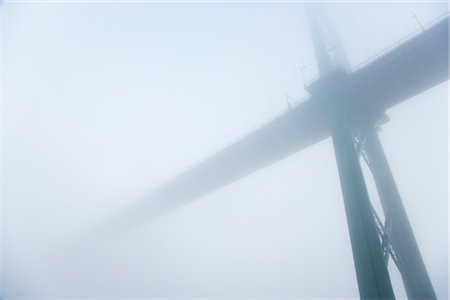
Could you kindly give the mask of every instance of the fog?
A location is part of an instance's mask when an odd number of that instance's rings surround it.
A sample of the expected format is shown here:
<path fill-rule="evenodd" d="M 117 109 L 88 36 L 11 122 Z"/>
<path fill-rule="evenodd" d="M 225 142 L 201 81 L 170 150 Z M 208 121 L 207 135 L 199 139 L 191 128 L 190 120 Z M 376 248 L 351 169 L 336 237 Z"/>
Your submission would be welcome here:
<path fill-rule="evenodd" d="M 319 75 L 303 2 L 129 2 L 34 2 L 2 1 L 1 6 L 2 86 L 1 299 L 58 298 L 233 298 L 359 298 L 347 224 L 332 142 L 329 138 L 173 210 L 168 209 L 156 217 L 151 207 L 139 206 L 139 216 L 149 221 L 131 225 L 128 210 L 165 183 L 288 109 L 288 102 L 302 102 L 308 95 L 303 84 Z M 389 120 L 379 133 L 438 299 L 448 299 L 448 82 L 444 82 L 388 110 Z M 445 13 L 449 9 L 445 2 L 352 3 L 348 2 L 323 3 L 323 10 L 340 39 L 351 67 L 355 66 Z M 407 297 L 400 276 L 392 260 L 388 267 L 397 298 Z M 376 188 L 367 167 L 363 166 L 371 199 L 376 209 L 380 209 Z"/>

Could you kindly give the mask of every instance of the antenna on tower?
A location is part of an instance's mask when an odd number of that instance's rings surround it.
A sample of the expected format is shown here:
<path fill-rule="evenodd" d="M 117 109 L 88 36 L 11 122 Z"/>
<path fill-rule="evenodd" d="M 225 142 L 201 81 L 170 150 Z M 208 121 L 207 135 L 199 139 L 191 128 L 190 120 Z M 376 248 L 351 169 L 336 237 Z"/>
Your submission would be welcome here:
<path fill-rule="evenodd" d="M 290 96 L 288 95 L 290 94 L 286 94 L 286 99 L 287 107 L 288 111 L 292 109 L 293 105 L 292 100 L 295 100 Z"/>
<path fill-rule="evenodd" d="M 425 29 L 421 23 L 420 22 L 417 16 L 410 7 L 409 9 L 408 7 L 408 11 L 409 10 L 411 14 L 413 19 L 415 20 L 419 27 L 422 31 L 425 31 Z"/>
<path fill-rule="evenodd" d="M 303 86 L 306 87 L 306 85 L 304 71 L 306 69 L 306 65 L 302 65 L 300 68 L 301 76 L 302 76 Z"/>

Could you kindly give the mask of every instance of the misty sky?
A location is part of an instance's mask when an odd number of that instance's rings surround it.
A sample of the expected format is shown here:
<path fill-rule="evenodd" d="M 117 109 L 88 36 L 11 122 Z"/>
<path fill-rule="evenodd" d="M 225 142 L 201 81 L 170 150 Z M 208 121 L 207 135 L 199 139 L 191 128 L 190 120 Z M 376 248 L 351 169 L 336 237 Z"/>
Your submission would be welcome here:
<path fill-rule="evenodd" d="M 241 297 L 356 298 L 358 293 L 349 237 L 332 144 L 329 139 L 304 150 L 141 227 L 106 242 L 93 241 L 90 234 L 107 219 L 140 196 L 228 144 L 287 108 L 286 95 L 299 100 L 308 95 L 303 86 L 301 67 L 307 81 L 318 75 L 303 3 L 31 3 L 7 1 L 0 4 L 2 16 L 2 135 L 2 298 L 28 297 Z M 439 298 L 448 299 L 448 81 L 388 110 L 391 121 L 384 125 L 380 135 L 431 279 Z M 327 3 L 325 9 L 339 36 L 352 66 L 357 65 L 420 27 L 415 18 L 424 25 L 448 11 L 447 2 L 345 3 Z M 399 276 L 391 261 L 391 277 L 397 297 L 406 296 Z M 379 208 L 375 187 L 365 167 L 369 191 L 375 207 Z"/>

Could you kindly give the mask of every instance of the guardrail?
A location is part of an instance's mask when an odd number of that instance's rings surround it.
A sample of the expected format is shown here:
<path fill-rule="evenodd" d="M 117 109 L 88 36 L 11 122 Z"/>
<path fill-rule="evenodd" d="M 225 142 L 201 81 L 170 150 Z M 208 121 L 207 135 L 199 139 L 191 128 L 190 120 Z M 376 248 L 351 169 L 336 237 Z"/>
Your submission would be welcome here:
<path fill-rule="evenodd" d="M 415 37 L 424 32 L 431 27 L 440 21 L 449 16 L 449 12 L 447 12 L 439 16 L 420 28 L 412 32 L 401 38 L 401 39 L 390 45 L 374 55 L 358 64 L 350 69 L 350 73 L 358 70 L 365 66 L 369 65 L 377 60 L 381 57 L 397 48 L 405 42 Z"/>
<path fill-rule="evenodd" d="M 347 71 L 352 72 L 357 71 L 370 64 L 373 63 L 383 56 L 397 48 L 407 41 L 415 37 L 424 32 L 431 27 L 445 18 L 449 16 L 449 11 L 439 16 L 420 28 L 408 34 L 403 37 L 382 50 L 373 55 L 365 60 L 352 67 Z M 310 80 L 304 86 L 308 86 L 319 79 L 320 75 L 317 75 Z"/>
<path fill-rule="evenodd" d="M 284 109 L 279 111 L 273 115 L 252 126 L 237 136 L 231 139 L 223 146 L 217 149 L 205 158 L 190 166 L 186 169 L 190 169 L 195 167 L 202 162 L 214 156 L 221 151 L 234 144 L 259 128 L 260 128 L 284 114 L 289 111 L 293 109 L 300 104 L 310 98 L 310 96 L 305 96 L 295 102 L 290 108 Z M 425 25 L 421 28 L 410 33 L 391 45 L 367 59 L 358 64 L 350 69 L 349 71 L 352 72 L 356 71 L 376 61 L 381 57 L 387 53 L 395 49 L 408 40 L 416 36 L 425 31 L 429 28 L 443 19 L 449 16 L 449 12 L 446 13 L 438 17 Z M 316 76 L 306 84 L 305 83 L 305 87 L 317 80 L 320 76 Z"/>

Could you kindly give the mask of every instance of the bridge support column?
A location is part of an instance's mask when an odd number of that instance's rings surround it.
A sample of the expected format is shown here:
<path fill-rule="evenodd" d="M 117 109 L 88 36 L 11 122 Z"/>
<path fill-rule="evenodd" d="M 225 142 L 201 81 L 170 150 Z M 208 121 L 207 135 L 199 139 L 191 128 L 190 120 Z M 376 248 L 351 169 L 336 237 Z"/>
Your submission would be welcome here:
<path fill-rule="evenodd" d="M 402 276 L 407 294 L 409 299 L 437 299 L 423 261 L 405 210 L 401 198 L 384 152 L 375 127 L 370 125 L 364 132 L 365 136 L 364 150 L 367 156 L 378 192 L 386 220 L 389 219 L 391 223 L 391 228 L 388 239 L 396 251 L 400 265 L 399 270 Z"/>
<path fill-rule="evenodd" d="M 357 152 L 354 145 L 353 136 L 351 132 L 345 112 L 339 99 L 333 99 L 326 102 L 330 129 L 332 136 L 343 197 L 350 236 L 355 267 L 360 295 L 361 299 L 394 299 L 394 295 L 385 261 L 372 214 L 371 206 Z"/>

